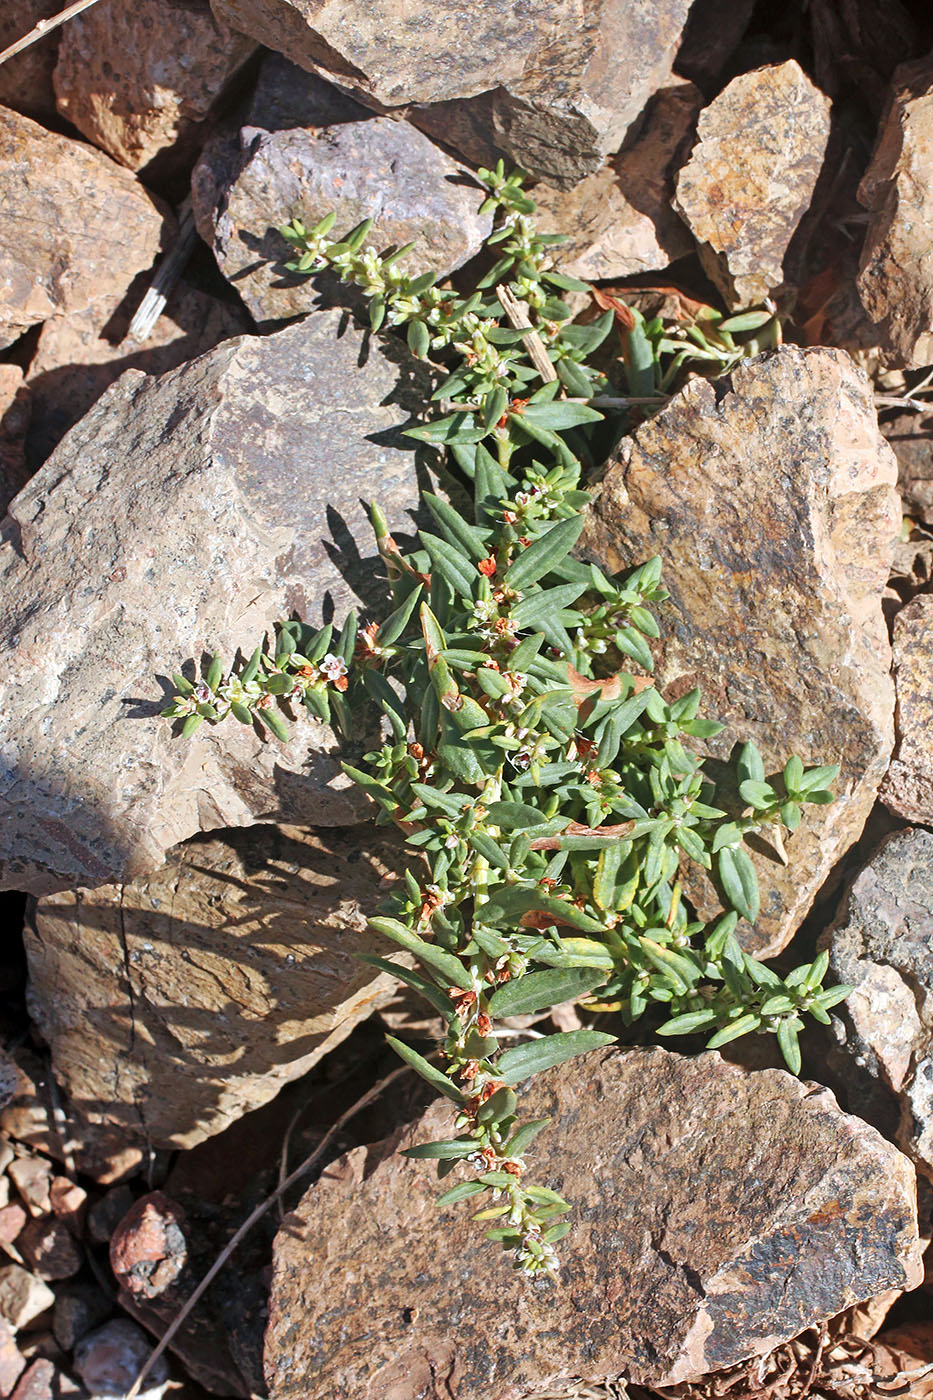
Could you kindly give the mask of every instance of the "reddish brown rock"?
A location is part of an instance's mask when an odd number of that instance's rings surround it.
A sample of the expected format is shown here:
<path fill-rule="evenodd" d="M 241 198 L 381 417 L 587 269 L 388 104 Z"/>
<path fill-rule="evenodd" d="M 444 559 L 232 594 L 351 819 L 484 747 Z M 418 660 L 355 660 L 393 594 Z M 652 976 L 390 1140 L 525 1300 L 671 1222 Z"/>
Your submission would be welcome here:
<path fill-rule="evenodd" d="M 174 226 L 170 217 L 129 173 L 98 151 L 47 130 L 18 113 L 0 107 L 0 204 L 5 212 L 0 228 L 0 348 L 10 344 L 31 326 L 54 314 L 81 310 L 125 290 L 138 272 L 150 266 Z"/>
<path fill-rule="evenodd" d="M 450 1133 L 451 1105 L 439 1102 L 382 1150 L 360 1147 L 327 1169 L 284 1223 L 276 1240 L 265 1364 L 271 1400 L 412 1400 L 443 1395 L 451 1400 L 508 1400 L 610 1376 L 649 1386 L 677 1384 L 759 1354 L 852 1304 L 893 1287 L 916 1287 L 922 1277 L 912 1166 L 870 1126 L 842 1114 L 831 1095 L 774 1070 L 748 1074 L 709 1053 L 690 1059 L 657 1049 L 595 1052 L 532 1081 L 522 1105 L 529 1116 L 553 1119 L 532 1150 L 535 1180 L 551 1185 L 575 1205 L 556 1284 L 528 1285 L 461 1206 L 437 1211 L 434 1174 L 396 1149 Z"/>
<path fill-rule="evenodd" d="M 158 1297 L 178 1281 L 187 1261 L 187 1245 L 183 1228 L 185 1219 L 184 1210 L 163 1193 L 154 1192 L 138 1201 L 121 1221 L 110 1240 L 110 1259 L 111 1267 L 119 1285 L 134 1297 L 145 1299 Z"/>
<path fill-rule="evenodd" d="M 126 369 L 137 369 L 158 376 L 199 356 L 221 342 L 251 329 L 250 319 L 235 301 L 222 301 L 182 281 L 177 284 L 153 330 L 142 345 L 128 337 L 129 324 L 152 277 L 146 273 L 135 281 L 129 293 L 108 298 L 82 311 L 48 318 L 41 328 L 28 372 L 28 388 L 33 406 L 32 421 L 26 440 L 29 465 L 36 470 L 64 436 Z"/>
<path fill-rule="evenodd" d="M 118 1131 L 126 1142 L 188 1148 L 271 1098 L 286 1083 L 304 1074 L 392 993 L 391 979 L 359 962 L 356 953 L 382 951 L 365 918 L 383 896 L 383 879 L 399 867 L 400 851 L 396 840 L 357 827 L 341 834 L 263 826 L 179 847 L 162 870 L 132 884 L 46 898 L 38 906 L 35 931 L 27 933 L 31 1012 L 51 1048 L 56 1077 L 104 1133 Z"/>
<path fill-rule="evenodd" d="M 4 64 L 0 65 L 0 105 L 11 108 L 45 124 L 55 121 L 57 114 L 53 84 L 53 75 L 60 36 L 58 31 L 53 31 Z M 0 6 L 0 51 L 20 39 L 41 20 L 47 20 L 59 12 L 62 7 L 58 0 L 16 0 L 15 4 Z"/>
<path fill-rule="evenodd" d="M 859 189 L 859 199 L 869 212 L 869 224 L 862 253 L 858 286 L 865 309 L 876 326 L 880 344 L 902 365 L 916 367 L 933 363 L 933 244 L 928 233 L 933 215 L 933 179 L 929 155 L 933 138 L 933 62 L 929 58 L 901 66 L 895 73 L 890 101 L 882 120 L 878 143 Z"/>
<path fill-rule="evenodd" d="M 930 684 L 931 668 L 933 664 L 933 594 L 926 593 L 918 596 L 897 614 L 893 630 L 894 674 L 897 707 L 895 720 L 897 740 L 893 758 L 881 788 L 881 796 L 888 809 L 911 822 L 933 823 L 933 691 Z"/>
<path fill-rule="evenodd" d="M 54 1302 L 54 1295 L 45 1282 L 16 1263 L 0 1267 L 0 1317 L 7 1322 L 14 1332 L 26 1326 L 50 1308 Z"/>
<path fill-rule="evenodd" d="M 89 139 L 123 165 L 137 171 L 170 146 L 172 169 L 184 165 L 195 152 L 199 127 L 224 88 L 255 47 L 248 39 L 214 20 L 207 0 L 149 0 L 143 7 L 126 0 L 101 0 L 63 28 L 54 80 L 59 112 Z"/>
<path fill-rule="evenodd" d="M 532 191 L 538 206 L 537 222 L 541 229 L 568 235 L 558 254 L 560 270 L 571 275 L 594 280 L 628 276 L 662 268 L 693 250 L 693 241 L 683 222 L 670 207 L 675 174 L 688 148 L 703 97 L 691 82 L 676 80 L 653 96 L 634 140 L 605 162 L 603 167 L 566 192 L 539 185 Z"/>
<path fill-rule="evenodd" d="M 28 1209 L 31 1216 L 40 1217 L 48 1213 L 51 1209 L 50 1188 L 53 1170 L 51 1163 L 40 1157 L 26 1156 L 15 1159 L 8 1168 L 8 1174 Z"/>
<path fill-rule="evenodd" d="M 66 1221 L 73 1232 L 77 1233 L 82 1226 L 87 1203 L 87 1192 L 79 1185 L 66 1177 L 58 1176 L 52 1180 L 49 1194 L 53 1213 L 60 1219 Z"/>
<path fill-rule="evenodd" d="M 14 1203 L 0 1208 L 0 1240 L 7 1244 L 13 1244 L 19 1234 L 26 1224 L 28 1219 L 27 1212 L 19 1205 Z"/>
<path fill-rule="evenodd" d="M 701 262 L 731 308 L 760 302 L 783 282 L 787 251 L 814 194 L 830 135 L 829 100 L 812 84 L 794 59 L 735 77 L 700 115 L 694 151 L 678 177 L 675 205 L 698 242 Z"/>
<path fill-rule="evenodd" d="M 400 0 L 355 11 L 350 25 L 344 8 L 331 0 L 211 0 L 217 16 L 309 70 L 321 72 L 379 111 L 417 104 L 441 104 L 443 114 L 433 133 L 447 144 L 456 144 L 460 123 L 452 122 L 448 102 L 469 99 L 478 110 L 471 114 L 485 141 L 506 153 L 530 173 L 569 186 L 600 165 L 603 156 L 619 149 L 625 134 L 670 69 L 690 7 L 690 0 L 652 0 L 635 8 L 599 0 L 581 9 L 558 0 L 534 0 L 527 4 L 482 0 L 463 11 Z"/>
<path fill-rule="evenodd" d="M 83 1255 L 66 1223 L 54 1216 L 30 1221 L 18 1237 L 17 1245 L 25 1261 L 38 1277 L 47 1281 L 71 1278 L 80 1270 L 83 1262 Z"/>
<path fill-rule="evenodd" d="M 887 766 L 893 740 L 893 703 L 887 635 L 880 605 L 900 520 L 894 456 L 878 430 L 869 382 L 842 351 L 786 347 L 763 359 L 742 365 L 717 384 L 695 379 L 662 411 L 623 441 L 592 506 L 579 549 L 614 572 L 659 554 L 671 602 L 658 611 L 662 635 L 657 672 L 663 691 L 673 697 L 699 684 L 705 713 L 725 723 L 725 733 L 709 745 L 716 759 L 727 759 L 733 744 L 750 738 L 758 745 L 770 775 L 795 751 L 809 764 L 841 763 L 834 805 L 807 808 L 802 826 L 788 841 L 789 866 L 750 849 L 761 883 L 761 915 L 754 929 L 744 931 L 748 947 L 775 952 L 786 945 L 836 861 L 860 834 Z"/>

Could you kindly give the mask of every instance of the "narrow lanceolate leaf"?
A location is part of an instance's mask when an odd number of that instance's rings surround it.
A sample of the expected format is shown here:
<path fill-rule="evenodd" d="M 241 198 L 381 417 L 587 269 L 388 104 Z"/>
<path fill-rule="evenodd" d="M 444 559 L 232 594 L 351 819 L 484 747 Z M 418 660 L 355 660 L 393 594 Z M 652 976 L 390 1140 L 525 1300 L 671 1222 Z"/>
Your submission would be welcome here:
<path fill-rule="evenodd" d="M 565 584 L 530 594 L 511 609 L 512 622 L 521 629 L 537 627 L 544 621 L 554 617 L 556 612 L 573 604 L 586 589 L 586 584 L 581 582 Z"/>
<path fill-rule="evenodd" d="M 518 1157 L 528 1147 L 538 1134 L 552 1121 L 548 1117 L 535 1120 L 531 1120 L 521 1126 L 509 1140 L 505 1150 L 508 1155 Z"/>
<path fill-rule="evenodd" d="M 693 1033 L 716 1022 L 717 1014 L 712 1008 L 677 1015 L 658 1027 L 657 1034 L 662 1035 L 685 1035 Z"/>
<path fill-rule="evenodd" d="M 392 1036 L 386 1036 L 387 1042 L 396 1052 L 403 1059 L 437 1091 L 459 1104 L 464 1102 L 464 1095 L 441 1071 L 408 1045 Z"/>
<path fill-rule="evenodd" d="M 507 587 L 520 591 L 529 587 L 550 571 L 571 551 L 583 529 L 584 519 L 582 515 L 559 521 L 523 551 L 512 564 L 507 572 L 505 580 Z"/>
<path fill-rule="evenodd" d="M 403 1150 L 401 1154 L 414 1159 L 443 1160 L 459 1160 L 465 1158 L 477 1150 L 477 1143 L 472 1140 L 441 1140 L 414 1146 Z"/>
<path fill-rule="evenodd" d="M 603 1032 L 587 1029 L 568 1032 L 563 1032 L 509 1049 L 500 1058 L 497 1064 L 498 1075 L 508 1084 L 515 1085 L 542 1071 L 562 1063 L 576 1056 L 615 1042 L 616 1037 Z"/>
<path fill-rule="evenodd" d="M 585 405 L 562 400 L 543 403 L 539 402 L 529 403 L 524 409 L 518 420 L 522 424 L 528 423 L 535 427 L 553 431 L 561 431 L 593 422 L 602 421 L 603 416 L 600 412 Z"/>
<path fill-rule="evenodd" d="M 417 584 L 409 594 L 405 601 L 388 616 L 380 626 L 375 637 L 376 644 L 380 646 L 388 646 L 397 641 L 402 634 L 410 619 L 422 595 L 422 584 Z"/>
<path fill-rule="evenodd" d="M 528 1014 L 578 998 L 606 982 L 606 974 L 602 969 L 584 968 L 565 969 L 556 968 L 527 974 L 501 985 L 489 1000 L 489 1013 L 498 1017 Z"/>
<path fill-rule="evenodd" d="M 449 986 L 462 987 L 469 985 L 469 973 L 460 961 L 452 954 L 434 944 L 428 943 L 409 930 L 397 920 L 382 916 L 370 918 L 369 922 L 373 928 L 419 958 L 423 963 L 441 975 Z"/>
<path fill-rule="evenodd" d="M 439 1206 L 452 1205 L 484 1192 L 487 1188 L 483 1183 L 477 1180 L 471 1180 L 459 1184 L 436 1198 L 435 1204 Z"/>
<path fill-rule="evenodd" d="M 718 854 L 717 861 L 719 877 L 726 895 L 735 910 L 752 923 L 758 916 L 760 907 L 757 877 L 750 858 L 742 847 L 724 847 Z"/>
<path fill-rule="evenodd" d="M 489 533 L 467 523 L 455 508 L 434 494 L 425 492 L 422 497 L 429 508 L 444 536 L 451 543 L 459 546 L 477 563 L 487 555 L 486 539 Z"/>
<path fill-rule="evenodd" d="M 426 977 L 415 969 L 404 968 L 388 959 L 384 959 L 366 954 L 357 954 L 358 960 L 380 970 L 388 973 L 418 992 L 446 1018 L 450 1019 L 454 1013 L 454 1004 L 444 992 Z"/>
<path fill-rule="evenodd" d="M 452 545 L 445 540 L 424 531 L 419 531 L 419 537 L 430 557 L 433 568 L 437 570 L 454 591 L 464 597 L 471 599 L 475 582 L 478 576 L 476 569 L 466 557 L 458 546 Z"/>

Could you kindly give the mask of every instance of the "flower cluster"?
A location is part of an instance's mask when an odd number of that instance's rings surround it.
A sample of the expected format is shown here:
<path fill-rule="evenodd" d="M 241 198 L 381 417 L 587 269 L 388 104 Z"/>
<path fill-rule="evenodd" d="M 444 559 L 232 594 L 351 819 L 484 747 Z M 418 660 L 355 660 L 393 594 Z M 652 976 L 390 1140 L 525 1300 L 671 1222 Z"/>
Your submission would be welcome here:
<path fill-rule="evenodd" d="M 746 839 L 757 832 L 785 860 L 784 837 L 799 825 L 805 803 L 829 803 L 836 765 L 808 767 L 796 755 L 771 774 L 751 743 L 739 753 L 733 791 L 722 793 L 704 770 L 703 747 L 722 727 L 699 716 L 699 691 L 669 702 L 651 681 L 654 608 L 665 602 L 657 559 L 615 580 L 574 554 L 583 526 L 582 466 L 599 460 L 615 432 L 577 390 L 590 393 L 601 377 L 584 363 L 612 322 L 573 328 L 547 288 L 564 285 L 550 267 L 518 179 L 486 171 L 503 257 L 483 282 L 505 280 L 548 348 L 546 365 L 502 319 L 500 299 L 462 298 L 398 271 L 399 252 L 381 259 L 362 247 L 369 225 L 333 245 L 328 219 L 309 232 L 292 224 L 300 272 L 325 263 L 368 292 L 375 325 L 406 325 L 416 354 L 452 346 L 459 356 L 438 396 L 465 395 L 467 404 L 410 432 L 416 438 L 444 444 L 473 504 L 465 513 L 430 491 L 422 495 L 433 522 L 411 554 L 402 555 L 377 508 L 372 521 L 392 600 L 387 616 L 360 629 L 352 616 L 338 637 L 291 622 L 279 627 L 274 654 L 258 649 L 245 666 L 227 675 L 216 657 L 202 685 L 183 680 L 169 713 L 191 727 L 226 715 L 284 730 L 278 706 L 295 701 L 346 729 L 355 705 L 374 701 L 383 713 L 385 743 L 346 772 L 373 800 L 380 820 L 402 830 L 412 859 L 399 890 L 371 923 L 409 959 L 366 958 L 420 992 L 445 1022 L 438 1064 L 391 1036 L 396 1051 L 452 1104 L 451 1137 L 409 1148 L 410 1156 L 436 1161 L 439 1176 L 464 1175 L 438 1198 L 442 1207 L 471 1199 L 486 1230 L 528 1274 L 553 1274 L 571 1206 L 549 1187 L 527 1180 L 526 1153 L 547 1120 L 522 1121 L 518 1091 L 531 1076 L 614 1040 L 594 1019 L 611 1013 L 629 1025 L 653 1011 L 659 1035 L 704 1033 L 713 1049 L 747 1032 L 775 1033 L 788 1066 L 798 1072 L 804 1013 L 823 1021 L 847 988 L 824 988 L 825 954 L 780 977 L 744 950 L 743 937 L 759 915 L 758 883 Z M 587 1025 L 502 1046 L 502 1018 L 541 1013 L 567 1000 L 579 1001 Z M 685 893 L 684 871 L 692 865 L 718 890 L 723 912 L 709 923 L 697 918 Z"/>

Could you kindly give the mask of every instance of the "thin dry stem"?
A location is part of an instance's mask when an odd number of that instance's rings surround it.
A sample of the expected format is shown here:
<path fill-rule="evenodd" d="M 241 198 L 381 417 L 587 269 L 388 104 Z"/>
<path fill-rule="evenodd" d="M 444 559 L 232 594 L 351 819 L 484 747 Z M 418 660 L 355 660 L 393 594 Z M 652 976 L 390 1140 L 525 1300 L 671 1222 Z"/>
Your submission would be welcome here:
<path fill-rule="evenodd" d="M 527 329 L 529 333 L 523 337 L 522 341 L 535 367 L 545 383 L 554 381 L 559 377 L 540 337 L 533 327 L 523 304 L 516 299 L 507 286 L 501 284 L 496 287 L 496 295 L 514 329 Z"/>
<path fill-rule="evenodd" d="M 72 18 L 91 7 L 98 0 L 74 0 L 76 1 L 54 16 L 38 21 L 34 28 L 0 53 L 0 65 L 36 42 L 49 32 L 59 27 Z"/>

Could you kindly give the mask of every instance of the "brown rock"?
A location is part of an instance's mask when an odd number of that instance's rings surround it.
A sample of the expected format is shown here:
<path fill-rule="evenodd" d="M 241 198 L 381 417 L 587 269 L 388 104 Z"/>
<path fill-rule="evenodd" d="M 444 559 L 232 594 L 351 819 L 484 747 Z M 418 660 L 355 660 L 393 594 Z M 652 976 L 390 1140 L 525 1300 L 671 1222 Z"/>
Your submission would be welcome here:
<path fill-rule="evenodd" d="M 73 1232 L 77 1232 L 83 1222 L 87 1203 L 87 1192 L 79 1185 L 66 1177 L 56 1176 L 51 1183 L 50 1192 L 50 1200 L 53 1213 L 60 1219 L 66 1221 Z"/>
<path fill-rule="evenodd" d="M 880 114 L 888 95 L 888 86 L 897 65 L 923 51 L 923 42 L 907 7 L 898 0 L 885 0 L 882 22 L 875 0 L 809 0 L 806 14 L 811 33 L 816 82 L 832 99 L 855 94 L 860 102 L 869 104 L 873 116 Z"/>
<path fill-rule="evenodd" d="M 896 748 L 879 794 L 889 810 L 910 821 L 925 823 L 933 821 L 933 696 L 930 686 L 930 670 L 933 653 L 933 593 L 918 596 L 896 615 L 893 633 L 894 671 L 896 699 Z"/>
<path fill-rule="evenodd" d="M 25 445 L 31 407 L 30 392 L 25 383 L 22 369 L 12 364 L 0 364 L 0 517 L 5 514 L 9 503 L 27 482 L 30 474 L 26 466 Z"/>
<path fill-rule="evenodd" d="M 444 1394 L 456 1400 L 510 1400 L 567 1384 L 569 1376 L 595 1382 L 610 1376 L 649 1386 L 676 1384 L 761 1353 L 863 1298 L 895 1286 L 915 1287 L 922 1277 L 912 1167 L 875 1129 L 841 1113 L 831 1095 L 774 1070 L 747 1074 L 709 1053 L 690 1059 L 657 1049 L 595 1052 L 534 1080 L 524 1105 L 529 1117 L 550 1116 L 554 1124 L 534 1144 L 534 1179 L 560 1190 L 575 1206 L 556 1285 L 528 1286 L 459 1206 L 438 1213 L 432 1174 L 394 1149 L 449 1133 L 451 1105 L 440 1102 L 390 1144 L 388 1156 L 359 1147 L 326 1170 L 279 1231 L 275 1252 L 265 1363 L 271 1400 L 314 1400 L 339 1396 L 399 1400 Z"/>
<path fill-rule="evenodd" d="M 71 1278 L 80 1270 L 83 1262 L 83 1255 L 66 1223 L 54 1216 L 30 1221 L 19 1236 L 17 1245 L 29 1267 L 42 1279 L 47 1281 Z"/>
<path fill-rule="evenodd" d="M 92 148 L 48 131 L 26 117 L 0 107 L 0 204 L 5 212 L 0 231 L 0 348 L 9 345 L 31 326 L 56 313 L 78 311 L 126 289 L 138 272 L 150 266 L 172 227 L 170 217 L 129 173 Z"/>
<path fill-rule="evenodd" d="M 636 8 L 599 1 L 583 10 L 556 0 L 536 0 L 524 5 L 483 0 L 463 12 L 400 0 L 354 13 L 354 22 L 348 25 L 344 9 L 330 0 L 211 0 L 218 17 L 308 69 L 329 76 L 379 111 L 416 104 L 443 104 L 434 133 L 447 144 L 456 143 L 459 124 L 450 122 L 449 99 L 475 99 L 472 117 L 489 141 L 533 174 L 559 184 L 571 184 L 597 168 L 605 155 L 618 149 L 626 133 L 672 66 L 691 0 L 652 1 Z M 420 109 L 430 123 L 432 111 Z"/>
<path fill-rule="evenodd" d="M 117 1226 L 134 1204 L 134 1196 L 129 1186 L 119 1185 L 112 1188 L 90 1206 L 88 1214 L 88 1235 L 96 1244 L 108 1244 Z"/>
<path fill-rule="evenodd" d="M 127 336 L 131 320 L 152 278 L 147 272 L 135 280 L 128 294 L 116 295 L 82 311 L 49 318 L 41 327 L 27 376 L 33 406 L 32 423 L 27 439 L 27 454 L 33 471 L 43 463 L 68 430 L 84 415 L 124 370 L 133 368 L 156 376 L 196 358 L 221 342 L 251 329 L 250 319 L 236 302 L 221 301 L 184 282 L 178 282 L 153 330 L 142 345 Z"/>
<path fill-rule="evenodd" d="M 0 1316 L 15 1331 L 27 1325 L 54 1304 L 54 1295 L 45 1282 L 19 1265 L 11 1264 L 0 1268 Z"/>
<path fill-rule="evenodd" d="M 228 151 L 223 142 L 209 144 L 192 178 L 193 206 L 199 231 L 214 250 L 219 266 L 259 324 L 306 313 L 313 303 L 313 289 L 307 280 L 284 273 L 284 265 L 294 254 L 277 229 L 297 216 L 310 228 L 330 210 L 336 211 L 335 239 L 369 216 L 378 220 L 369 244 L 378 249 L 415 242 L 406 270 L 452 272 L 478 252 L 492 227 L 492 215 L 478 213 L 484 194 L 467 176 L 468 172 L 412 126 L 386 117 L 331 125 L 311 125 L 269 132 L 247 125 L 240 132 L 241 158 L 228 169 Z"/>
<path fill-rule="evenodd" d="M 26 1362 L 19 1350 L 12 1330 L 6 1320 L 0 1319 L 0 1396 L 7 1397 L 11 1394 L 19 1377 L 25 1368 Z"/>
<path fill-rule="evenodd" d="M 53 1318 L 53 1332 L 58 1345 L 66 1352 L 72 1351 L 76 1342 L 94 1327 L 104 1321 L 110 1314 L 112 1307 L 110 1300 L 96 1284 L 78 1281 L 61 1285 L 56 1288 Z"/>
<path fill-rule="evenodd" d="M 0 1208 L 0 1240 L 7 1244 L 13 1244 L 27 1222 L 28 1217 L 24 1207 L 14 1203 Z"/>
<path fill-rule="evenodd" d="M 928 234 L 933 213 L 933 187 L 928 154 L 933 137 L 933 62 L 929 58 L 898 67 L 874 154 L 859 188 L 859 198 L 870 214 L 857 283 L 865 309 L 876 326 L 881 345 L 902 365 L 914 367 L 933 363 L 933 245 Z"/>
<path fill-rule="evenodd" d="M 158 1297 L 177 1282 L 187 1262 L 187 1245 L 183 1228 L 186 1215 L 181 1207 L 162 1192 L 155 1192 L 138 1200 L 117 1227 L 110 1241 L 110 1264 L 119 1286 L 135 1297 L 146 1299 Z"/>
<path fill-rule="evenodd" d="M 170 146 L 172 169 L 188 163 L 194 153 L 201 124 L 229 80 L 255 48 L 248 39 L 214 20 L 207 0 L 154 0 L 140 7 L 127 0 L 103 0 L 64 26 L 54 78 L 59 112 L 93 142 L 125 166 L 137 171 Z M 165 161 L 159 161 L 161 175 L 165 174 Z"/>
<path fill-rule="evenodd" d="M 395 840 L 358 828 L 337 835 L 263 826 L 180 847 L 161 871 L 134 884 L 44 898 L 37 911 L 36 932 L 27 934 L 32 1014 L 51 1047 L 55 1072 L 70 1096 L 84 1104 L 92 1122 L 116 1125 L 126 1141 L 187 1148 L 273 1097 L 284 1084 L 304 1074 L 392 992 L 391 979 L 359 962 L 356 953 L 382 951 L 381 941 L 366 931 L 367 917 L 380 899 L 380 883 L 401 858 Z"/>
<path fill-rule="evenodd" d="M 806 808 L 803 824 L 788 842 L 789 866 L 751 849 L 761 884 L 761 915 L 746 946 L 774 953 L 785 946 L 833 865 L 860 834 L 885 770 L 893 739 L 893 709 L 887 636 L 880 604 L 900 519 L 893 455 L 878 431 L 869 383 L 842 351 L 786 347 L 763 359 L 742 365 L 717 384 L 695 379 L 663 410 L 624 441 L 591 508 L 579 549 L 614 572 L 659 554 L 671 600 L 658 614 L 663 638 L 656 674 L 670 698 L 700 685 L 706 714 L 725 723 L 725 733 L 709 745 L 715 758 L 725 760 L 736 741 L 754 740 L 771 774 L 796 750 L 807 764 L 841 762 L 834 805 Z"/>
<path fill-rule="evenodd" d="M 736 51 L 751 20 L 755 6 L 755 0 L 693 0 L 675 62 L 675 71 L 694 82 L 705 91 L 713 89 L 727 63 L 735 60 Z"/>
<path fill-rule="evenodd" d="M 699 116 L 696 146 L 678 178 L 675 205 L 697 240 L 703 265 L 731 308 L 758 303 L 784 281 L 786 254 L 815 191 L 830 135 L 829 101 L 810 81 L 795 60 L 790 60 L 735 77 Z"/>
<path fill-rule="evenodd" d="M 51 1209 L 50 1188 L 53 1171 L 51 1163 L 41 1158 L 28 1156 L 15 1159 L 8 1168 L 8 1174 L 32 1216 L 39 1217 L 48 1213 Z"/>
<path fill-rule="evenodd" d="M 39 893 L 130 878 L 160 865 L 168 848 L 198 831 L 274 819 L 339 825 L 359 819 L 366 803 L 340 770 L 334 735 L 324 725 L 302 716 L 288 746 L 232 721 L 216 730 L 205 724 L 191 742 L 181 742 L 160 713 L 173 689 L 168 673 L 217 650 L 229 666 L 238 646 L 249 652 L 277 620 L 297 610 L 312 624 L 332 615 L 339 621 L 360 598 L 380 608 L 384 589 L 365 504 L 376 491 L 393 529 L 407 533 L 418 501 L 417 457 L 400 430 L 423 405 L 430 376 L 399 343 L 375 343 L 345 312 L 319 312 L 272 337 L 238 337 L 155 381 L 130 370 L 99 400 L 17 498 L 0 544 L 0 720 L 2 761 L 11 775 L 0 803 L 0 884 Z"/>
<path fill-rule="evenodd" d="M 82 1381 L 92 1395 L 123 1396 L 133 1383 L 141 1367 L 148 1358 L 152 1345 L 146 1333 L 132 1321 L 122 1318 L 110 1321 L 84 1337 L 75 1348 L 74 1365 Z M 139 1400 L 153 1400 L 162 1395 L 168 1367 L 161 1357 L 154 1366 Z"/>
<path fill-rule="evenodd" d="M 39 122 L 46 123 L 56 120 L 57 114 L 52 80 L 60 35 L 56 30 L 0 66 L 0 105 L 14 109 Z M 23 36 L 41 20 L 49 19 L 62 8 L 58 0 L 17 0 L 17 4 L 0 7 L 0 51 Z"/>
<path fill-rule="evenodd" d="M 882 431 L 895 452 L 898 462 L 898 486 L 907 515 L 933 526 L 933 407 L 930 412 L 902 412 L 885 416 L 881 423 Z"/>
<path fill-rule="evenodd" d="M 539 184 L 534 190 L 539 228 L 569 235 L 559 251 L 559 268 L 570 275 L 594 280 L 628 276 L 662 268 L 693 250 L 693 242 L 681 219 L 671 210 L 674 176 L 689 143 L 703 97 L 691 82 L 676 80 L 653 96 L 635 138 L 568 193 Z"/>
<path fill-rule="evenodd" d="M 58 1378 L 57 1369 L 52 1361 L 44 1358 L 39 1358 L 31 1363 L 20 1379 L 9 1400 L 56 1400 L 60 1392 L 57 1382 Z"/>
<path fill-rule="evenodd" d="M 820 939 L 820 946 L 829 952 L 832 980 L 846 983 L 855 990 L 834 1012 L 835 1039 L 827 1055 L 827 1068 L 845 1104 L 898 1143 L 928 1178 L 933 1179 L 933 920 L 933 834 L 910 827 L 887 836 L 853 880 L 843 900 L 838 917 Z"/>

